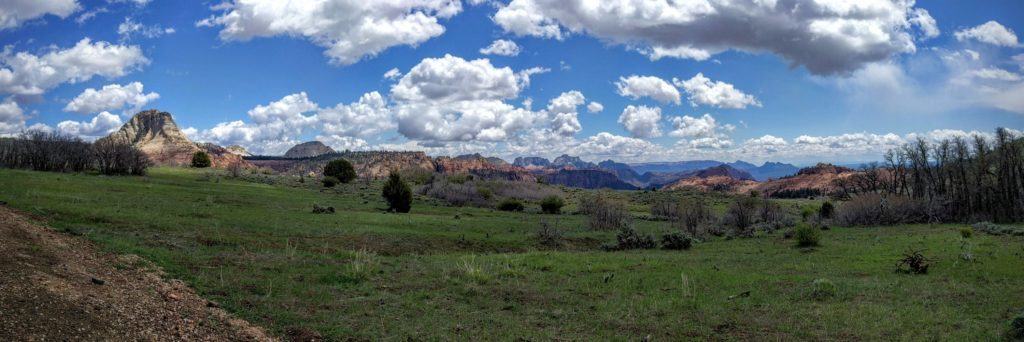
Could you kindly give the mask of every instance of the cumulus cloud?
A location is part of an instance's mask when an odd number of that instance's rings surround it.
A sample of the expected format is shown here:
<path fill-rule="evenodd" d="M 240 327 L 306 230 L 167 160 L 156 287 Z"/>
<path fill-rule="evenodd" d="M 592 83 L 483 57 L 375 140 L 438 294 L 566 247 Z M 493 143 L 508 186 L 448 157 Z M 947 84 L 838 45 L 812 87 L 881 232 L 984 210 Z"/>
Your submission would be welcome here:
<path fill-rule="evenodd" d="M 620 77 L 616 84 L 618 94 L 635 100 L 644 97 L 649 97 L 662 103 L 672 103 L 679 104 L 681 95 L 676 88 L 666 81 L 655 76 L 644 76 L 632 75 L 627 77 Z"/>
<path fill-rule="evenodd" d="M 76 0 L 48 0 L 44 1 L 34 0 L 12 0 L 0 2 L 0 30 L 9 29 L 17 27 L 23 22 L 48 15 L 53 15 L 63 19 L 78 11 L 81 7 Z"/>
<path fill-rule="evenodd" d="M 916 8 L 912 10 L 909 22 L 917 26 L 921 32 L 922 38 L 927 39 L 939 36 L 941 32 L 938 28 L 936 20 L 931 16 L 927 10 L 920 8 Z"/>
<path fill-rule="evenodd" d="M 118 26 L 117 32 L 122 40 L 129 40 L 134 36 L 139 36 L 147 38 L 157 38 L 164 35 L 176 33 L 174 28 L 165 28 L 159 25 L 152 25 L 148 26 L 134 21 L 129 17 L 126 17 L 124 21 Z"/>
<path fill-rule="evenodd" d="M 122 126 L 122 122 L 119 116 L 108 112 L 101 112 L 90 121 L 83 122 L 73 121 L 63 121 L 57 124 L 57 130 L 62 133 L 81 137 L 87 140 L 91 140 L 108 135 L 118 129 Z"/>
<path fill-rule="evenodd" d="M 21 107 L 16 102 L 11 99 L 7 99 L 0 103 L 0 136 L 10 135 L 18 133 L 23 130 L 24 130 L 26 117 Z"/>
<path fill-rule="evenodd" d="M 731 84 L 720 81 L 713 81 L 702 74 L 698 72 L 695 76 L 688 80 L 673 79 L 673 83 L 682 88 L 688 95 L 689 100 L 692 106 L 696 107 L 700 105 L 705 105 L 719 108 L 738 109 L 744 109 L 750 106 L 760 107 L 761 104 L 754 96 L 746 94 L 736 88 Z"/>
<path fill-rule="evenodd" d="M 720 125 L 714 117 L 709 114 L 705 114 L 700 117 L 683 116 L 681 117 L 673 117 L 669 120 L 673 128 L 670 132 L 669 136 L 687 139 L 689 140 L 681 140 L 680 143 L 688 143 L 693 148 L 704 148 L 717 149 L 730 147 L 733 143 L 727 134 L 736 128 L 732 125 L 728 124 L 724 125 Z"/>
<path fill-rule="evenodd" d="M 591 101 L 587 106 L 587 108 L 588 112 L 593 113 L 598 113 L 604 110 L 604 106 L 600 103 L 595 101 Z"/>
<path fill-rule="evenodd" d="M 517 56 L 521 51 L 521 47 L 514 42 L 510 40 L 499 39 L 494 41 L 488 46 L 479 50 L 481 54 L 489 55 L 512 56 Z"/>
<path fill-rule="evenodd" d="M 214 142 L 224 146 L 241 145 L 256 154 L 279 154 L 297 143 L 293 137 L 298 137 L 308 128 L 318 123 L 318 118 L 315 112 L 319 109 L 318 105 L 309 99 L 305 92 L 288 95 L 265 105 L 259 105 L 248 111 L 248 115 L 253 122 L 249 123 L 239 120 L 220 123 L 211 128 L 192 135 L 196 140 Z"/>
<path fill-rule="evenodd" d="M 84 38 L 71 48 L 60 50 L 55 50 L 40 56 L 25 52 L 12 53 L 8 47 L 0 56 L 0 93 L 19 95 L 38 95 L 63 83 L 77 83 L 86 81 L 96 76 L 111 78 L 121 77 L 134 70 L 149 63 L 138 46 L 115 45 L 105 42 L 93 42 L 88 38 Z"/>
<path fill-rule="evenodd" d="M 599 160 L 613 158 L 619 160 L 624 160 L 628 161 L 637 160 L 642 160 L 660 155 L 662 148 L 655 144 L 645 140 L 637 138 L 620 136 L 605 132 L 601 132 L 582 141 L 571 150 L 572 154 L 591 160 Z"/>
<path fill-rule="evenodd" d="M 350 139 L 341 139 L 345 137 L 371 137 L 393 129 L 396 127 L 390 108 L 381 94 L 375 91 L 362 95 L 357 102 L 349 104 L 339 104 L 332 108 L 321 109 L 318 113 L 319 124 L 323 133 L 327 136 L 332 137 L 332 141 L 337 141 L 339 146 L 346 146 L 353 147 L 358 145 L 356 140 Z"/>
<path fill-rule="evenodd" d="M 1009 47 L 1019 46 L 1018 38 L 1014 32 L 1010 29 L 1005 27 L 996 21 L 989 21 L 981 25 L 971 28 L 961 30 L 954 33 L 954 35 L 958 41 L 962 41 L 973 40 L 998 46 Z"/>
<path fill-rule="evenodd" d="M 556 133 L 562 136 L 572 136 L 583 129 L 578 119 L 578 113 L 577 108 L 585 103 L 585 96 L 580 92 L 575 90 L 559 94 L 561 95 L 551 100 L 547 108 L 549 115 L 551 115 L 551 129 Z"/>
<path fill-rule="evenodd" d="M 345 0 L 300 1 L 257 0 L 234 0 L 215 7 L 223 12 L 198 22 L 197 26 L 220 27 L 219 37 L 226 41 L 246 41 L 256 37 L 287 36 L 302 37 L 326 49 L 324 53 L 334 64 L 351 65 L 366 57 L 372 57 L 392 47 L 403 45 L 414 46 L 445 33 L 445 27 L 438 21 L 457 15 L 462 9 L 460 0 L 375 1 Z"/>
<path fill-rule="evenodd" d="M 629 105 L 623 111 L 618 120 L 618 123 L 622 124 L 631 135 L 636 138 L 651 138 L 661 136 L 661 132 L 659 126 L 662 117 L 660 108 L 655 107 L 637 106 Z"/>
<path fill-rule="evenodd" d="M 975 70 L 973 71 L 973 75 L 980 78 L 992 80 L 1011 81 L 1017 81 L 1021 80 L 1021 75 L 1003 69 L 991 67 Z"/>
<path fill-rule="evenodd" d="M 531 69 L 515 72 L 510 67 L 495 67 L 486 59 L 468 60 L 446 54 L 443 58 L 425 58 L 401 78 L 391 89 L 390 95 L 396 102 L 396 116 L 398 120 L 398 132 L 410 139 L 441 141 L 466 141 L 473 140 L 496 141 L 505 140 L 536 123 L 543 115 L 524 108 L 518 108 L 505 102 L 518 97 L 522 89 L 528 85 L 531 75 L 545 70 Z"/>
<path fill-rule="evenodd" d="M 867 63 L 886 60 L 897 54 L 916 52 L 913 30 L 915 26 L 925 37 L 935 34 L 930 15 L 913 7 L 914 2 L 901 0 L 843 1 L 796 0 L 790 1 L 738 0 L 670 1 L 615 0 L 611 1 L 559 0 L 513 0 L 499 9 L 492 19 L 507 32 L 519 35 L 561 39 L 571 34 L 585 34 L 635 49 L 655 59 L 669 57 L 703 60 L 726 50 L 774 53 L 819 75 L 850 73 Z"/>
<path fill-rule="evenodd" d="M 89 87 L 77 96 L 64 107 L 64 111 L 82 113 L 80 114 L 94 113 L 105 111 L 114 111 L 126 108 L 138 109 L 150 102 L 159 98 L 159 94 L 155 92 L 145 93 L 143 84 L 139 82 L 133 82 L 125 85 L 113 84 L 107 85 L 98 90 Z"/>

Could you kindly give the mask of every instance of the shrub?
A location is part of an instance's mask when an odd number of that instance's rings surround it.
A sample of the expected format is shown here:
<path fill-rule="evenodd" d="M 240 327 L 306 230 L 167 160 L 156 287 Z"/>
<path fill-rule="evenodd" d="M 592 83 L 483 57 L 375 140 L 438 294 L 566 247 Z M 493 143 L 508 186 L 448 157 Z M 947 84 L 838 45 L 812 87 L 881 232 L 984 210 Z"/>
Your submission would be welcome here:
<path fill-rule="evenodd" d="M 1021 311 L 1011 322 L 1009 331 L 1007 332 L 1007 336 L 1009 340 L 1016 341 L 1020 341 L 1024 340 L 1024 311 Z"/>
<path fill-rule="evenodd" d="M 663 249 L 672 250 L 689 250 L 692 246 L 693 242 L 692 238 L 682 233 L 675 232 L 662 235 L 661 244 Z"/>
<path fill-rule="evenodd" d="M 868 225 L 890 225 L 906 223 L 924 223 L 928 221 L 929 215 L 928 205 L 924 200 L 911 198 L 906 196 L 886 195 L 871 193 L 856 195 L 837 209 L 834 216 L 839 223 L 847 226 Z"/>
<path fill-rule="evenodd" d="M 514 211 L 519 212 L 525 209 L 523 204 L 519 200 L 512 198 L 508 198 L 503 200 L 497 205 L 497 209 L 504 211 Z"/>
<path fill-rule="evenodd" d="M 973 229 L 970 227 L 962 227 L 959 231 L 960 234 L 962 238 L 967 239 L 972 237 L 973 233 Z"/>
<path fill-rule="evenodd" d="M 800 223 L 794 231 L 794 236 L 797 242 L 797 247 L 810 247 L 819 246 L 819 242 L 821 237 L 821 233 L 820 229 L 805 223 Z"/>
<path fill-rule="evenodd" d="M 750 197 L 740 197 L 735 200 L 727 209 L 725 214 L 722 219 L 724 225 L 731 227 L 738 231 L 742 231 L 744 230 L 754 223 L 754 216 L 757 206 L 757 199 Z"/>
<path fill-rule="evenodd" d="M 336 178 L 341 183 L 349 183 L 357 177 L 357 176 L 352 164 L 348 161 L 344 159 L 337 159 L 329 162 L 325 165 L 323 172 L 324 176 L 328 176 Z"/>
<path fill-rule="evenodd" d="M 339 183 L 338 179 L 332 176 L 326 176 L 322 178 L 322 183 L 324 187 L 330 188 L 335 186 Z"/>
<path fill-rule="evenodd" d="M 210 157 L 206 152 L 202 151 L 198 151 L 193 154 L 191 161 L 191 167 L 196 168 L 209 168 L 212 164 Z"/>
<path fill-rule="evenodd" d="M 610 251 L 616 251 L 638 249 L 652 249 L 656 247 L 656 243 L 651 235 L 642 235 L 631 227 L 622 227 L 616 237 L 616 244 L 603 246 L 603 249 Z"/>
<path fill-rule="evenodd" d="M 540 221 L 541 226 L 536 235 L 538 242 L 542 245 L 550 247 L 560 247 L 563 243 L 563 237 L 562 233 L 555 225 L 545 221 Z"/>
<path fill-rule="evenodd" d="M 1016 228 L 1008 226 L 1002 226 L 988 222 L 979 222 L 972 225 L 973 229 L 987 234 L 998 236 L 1005 235 L 1020 236 L 1024 236 L 1024 228 Z"/>
<path fill-rule="evenodd" d="M 242 174 L 243 169 L 242 162 L 236 160 L 230 163 L 227 168 L 229 175 L 233 178 L 239 178 Z M 300 179 L 300 183 L 302 182 Z"/>
<path fill-rule="evenodd" d="M 561 214 L 561 209 L 564 205 L 564 200 L 559 196 L 555 195 L 551 195 L 541 200 L 540 204 L 542 212 L 546 214 Z"/>
<path fill-rule="evenodd" d="M 896 269 L 897 273 L 918 274 L 926 274 L 928 271 L 930 260 L 925 257 L 922 253 L 922 251 L 910 251 L 912 252 L 905 253 L 902 259 L 897 263 L 897 267 Z"/>
<path fill-rule="evenodd" d="M 94 161 L 93 155 L 90 151 L 90 144 L 83 142 L 79 137 L 57 133 L 53 133 L 36 130 L 31 130 L 20 135 L 16 138 L 0 138 L 0 166 L 15 168 L 22 168 L 40 171 L 71 172 L 80 172 L 93 167 Z"/>
<path fill-rule="evenodd" d="M 835 210 L 834 206 L 831 202 L 826 200 L 819 209 L 818 214 L 820 218 L 825 219 L 829 219 L 833 218 Z"/>
<path fill-rule="evenodd" d="M 317 214 L 332 214 L 336 213 L 334 207 L 328 206 L 327 207 L 323 207 L 319 205 L 314 203 L 312 213 Z"/>
<path fill-rule="evenodd" d="M 827 279 L 821 278 L 813 281 L 812 286 L 811 297 L 819 300 L 828 298 L 836 296 L 837 291 L 837 286 L 831 281 Z"/>
<path fill-rule="evenodd" d="M 412 192 L 408 184 L 403 181 L 397 172 L 391 172 L 382 190 L 382 195 L 388 204 L 388 210 L 401 213 L 407 213 L 411 210 L 412 196 Z"/>
<path fill-rule="evenodd" d="M 628 227 L 631 218 L 625 202 L 611 198 L 601 193 L 582 198 L 580 202 L 580 211 L 586 215 L 588 227 L 592 230 L 609 230 L 620 229 Z"/>

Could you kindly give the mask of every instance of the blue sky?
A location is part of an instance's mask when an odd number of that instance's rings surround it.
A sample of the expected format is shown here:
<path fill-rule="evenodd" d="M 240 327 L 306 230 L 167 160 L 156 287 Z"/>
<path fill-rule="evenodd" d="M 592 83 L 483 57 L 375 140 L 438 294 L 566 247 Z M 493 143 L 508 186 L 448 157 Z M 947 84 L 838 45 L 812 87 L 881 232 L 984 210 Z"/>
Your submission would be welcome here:
<path fill-rule="evenodd" d="M 194 140 L 242 146 L 258 154 L 277 154 L 298 142 L 319 138 L 335 148 L 424 150 L 433 155 L 479 153 L 503 157 L 574 154 L 590 160 L 655 161 L 698 159 L 809 162 L 822 161 L 850 162 L 877 159 L 885 150 L 917 137 L 933 139 L 991 131 L 996 127 L 1024 128 L 1024 49 L 1016 35 L 1024 22 L 1024 3 L 1017 1 L 861 1 L 821 0 L 777 1 L 605 1 L 601 7 L 582 1 L 516 0 L 509 2 L 439 0 L 362 2 L 345 0 L 279 1 L 56 0 L 43 3 L 19 1 L 0 5 L 0 44 L 6 47 L 0 62 L 0 134 L 13 134 L 29 128 L 57 130 L 92 140 L 117 128 L 139 109 L 154 108 L 169 112 Z M 512 55 L 481 52 L 498 39 L 514 43 L 519 53 Z M 587 107 L 596 101 L 604 108 L 594 114 Z M 383 76 L 397 68 L 396 78 Z"/>

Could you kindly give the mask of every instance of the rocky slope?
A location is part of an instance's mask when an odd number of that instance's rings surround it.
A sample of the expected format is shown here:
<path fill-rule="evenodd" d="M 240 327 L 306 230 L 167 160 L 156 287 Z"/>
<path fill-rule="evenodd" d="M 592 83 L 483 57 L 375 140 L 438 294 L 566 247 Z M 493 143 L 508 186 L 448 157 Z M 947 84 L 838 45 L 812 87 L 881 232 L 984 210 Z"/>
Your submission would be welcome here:
<path fill-rule="evenodd" d="M 134 145 L 146 154 L 156 165 L 170 165 L 181 166 L 190 164 L 193 154 L 198 151 L 204 151 L 209 154 L 214 167 L 226 167 L 235 162 L 246 164 L 240 155 L 227 149 L 213 144 L 205 143 L 198 144 L 191 141 L 180 129 L 170 113 L 153 110 L 146 110 L 136 114 L 117 131 L 100 140 L 111 140 Z"/>
<path fill-rule="evenodd" d="M 167 341 L 180 340 L 203 341 L 274 341 L 262 329 L 228 314 L 215 303 L 203 299 L 181 281 L 169 280 L 158 268 L 136 256 L 107 254 L 82 238 L 60 233 L 36 224 L 40 218 L 31 218 L 0 205 L 0 341 Z"/>
<path fill-rule="evenodd" d="M 596 169 L 598 165 L 588 162 L 584 161 L 579 157 L 563 154 L 552 161 L 550 166 L 555 168 L 572 169 Z"/>
<path fill-rule="evenodd" d="M 787 192 L 798 192 L 808 190 L 813 190 L 825 194 L 833 193 L 836 189 L 834 183 L 836 179 L 852 177 L 857 172 L 852 169 L 825 163 L 820 163 L 815 166 L 802 169 L 798 171 L 796 175 L 762 183 L 757 188 L 760 192 L 770 195 L 775 195 Z"/>
<path fill-rule="evenodd" d="M 319 141 L 311 141 L 296 145 L 285 152 L 284 157 L 287 158 L 291 158 L 295 159 L 304 158 L 311 158 L 326 154 L 335 153 L 333 149 Z"/>
<path fill-rule="evenodd" d="M 548 159 L 540 157 L 516 157 L 513 163 L 514 166 L 521 167 L 529 169 L 542 168 L 546 168 L 552 165 Z"/>
<path fill-rule="evenodd" d="M 296 174 L 318 174 L 322 172 L 323 168 L 329 161 L 337 159 L 345 159 L 351 162 L 358 176 L 378 179 L 386 177 L 393 170 L 399 171 L 413 169 L 421 170 L 427 172 L 433 172 L 435 168 L 434 160 L 422 152 L 365 151 L 349 151 L 324 154 L 311 158 L 296 159 L 281 157 L 272 157 L 264 156 L 247 158 L 247 161 L 256 166 L 269 168 L 277 172 Z"/>
<path fill-rule="evenodd" d="M 601 189 L 603 188 L 621 190 L 631 190 L 636 189 L 636 187 L 621 180 L 613 174 L 602 170 L 590 170 L 562 169 L 555 172 L 543 175 L 542 178 L 546 183 L 589 189 Z"/>

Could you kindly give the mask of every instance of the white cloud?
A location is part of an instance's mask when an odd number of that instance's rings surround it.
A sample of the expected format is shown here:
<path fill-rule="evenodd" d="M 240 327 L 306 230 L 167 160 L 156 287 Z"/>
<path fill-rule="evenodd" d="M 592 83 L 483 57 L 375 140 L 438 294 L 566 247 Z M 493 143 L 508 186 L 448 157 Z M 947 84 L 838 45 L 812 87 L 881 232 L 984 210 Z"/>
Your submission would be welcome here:
<path fill-rule="evenodd" d="M 598 113 L 603 111 L 604 110 L 604 106 L 600 103 L 595 101 L 591 101 L 587 106 L 587 108 L 588 112 L 593 113 Z"/>
<path fill-rule="evenodd" d="M 87 122 L 69 121 L 63 121 L 57 124 L 57 130 L 62 133 L 82 137 L 83 139 L 90 140 L 108 135 L 118 129 L 122 126 L 122 122 L 119 116 L 108 112 L 101 112 L 91 120 Z"/>
<path fill-rule="evenodd" d="M 148 3 L 152 1 L 153 0 L 107 0 L 108 3 L 130 3 L 135 5 L 139 7 L 143 7 L 147 5 Z"/>
<path fill-rule="evenodd" d="M 253 123 L 247 123 L 240 120 L 220 123 L 211 128 L 189 136 L 201 141 L 215 142 L 223 146 L 241 145 L 254 154 L 280 154 L 297 143 L 294 138 L 300 136 L 306 129 L 320 123 L 316 114 L 308 115 L 304 114 L 315 112 L 319 109 L 318 105 L 310 100 L 305 92 L 285 96 L 277 101 L 271 102 L 265 105 L 258 105 L 247 112 Z"/>
<path fill-rule="evenodd" d="M 987 68 L 980 69 L 973 71 L 973 75 L 980 78 L 992 80 L 1011 81 L 1017 81 L 1021 80 L 1021 75 L 1003 69 L 991 67 Z"/>
<path fill-rule="evenodd" d="M 981 25 L 971 28 L 958 31 L 953 34 L 958 41 L 975 40 L 980 42 L 998 46 L 1013 47 L 1019 45 L 1018 38 L 1014 32 L 995 21 L 989 21 Z"/>
<path fill-rule="evenodd" d="M 492 20 L 506 31 L 518 35 L 562 39 L 571 34 L 587 34 L 609 42 L 623 45 L 646 54 L 654 59 L 668 56 L 704 60 L 715 54 L 728 50 L 774 53 L 817 74 L 846 74 L 868 63 L 886 60 L 897 54 L 916 52 L 912 28 L 918 27 L 925 37 L 935 34 L 928 15 L 913 8 L 914 1 L 895 0 L 845 1 L 795 0 L 790 1 L 756 0 L 647 1 L 633 0 L 588 1 L 584 0 L 513 0 L 495 13 Z"/>
<path fill-rule="evenodd" d="M 111 78 L 121 77 L 134 70 L 149 63 L 138 46 L 115 45 L 105 42 L 93 42 L 88 38 L 84 38 L 71 48 L 60 50 L 55 50 L 40 56 L 24 52 L 12 53 L 8 48 L 0 55 L 0 93 L 20 95 L 38 95 L 63 83 L 75 83 L 87 81 L 95 76 Z"/>
<path fill-rule="evenodd" d="M 494 41 L 488 46 L 479 50 L 481 54 L 489 55 L 512 56 L 517 56 L 521 51 L 521 47 L 514 42 L 515 41 L 500 39 Z"/>
<path fill-rule="evenodd" d="M 507 67 L 494 67 L 487 58 L 469 61 L 446 54 L 443 58 L 425 58 L 401 78 L 391 89 L 391 96 L 396 102 L 396 113 L 399 133 L 410 139 L 441 141 L 467 141 L 472 140 L 495 141 L 505 140 L 538 122 L 544 115 L 525 108 L 517 108 L 504 101 L 518 97 L 521 90 L 529 84 L 530 75 L 547 70 L 541 69 L 532 69 L 516 72 Z"/>
<path fill-rule="evenodd" d="M 924 39 L 934 38 L 940 35 L 941 32 L 938 28 L 936 20 L 930 15 L 928 11 L 922 8 L 916 8 L 912 10 L 909 22 L 917 26 L 920 30 Z"/>
<path fill-rule="evenodd" d="M 580 91 L 575 91 L 564 92 L 557 97 L 551 100 L 547 108 L 548 113 L 552 116 L 551 121 L 551 129 L 556 133 L 562 136 L 572 136 L 583 129 L 578 119 L 578 113 L 577 108 L 585 103 L 585 97 Z"/>
<path fill-rule="evenodd" d="M 339 104 L 332 108 L 321 109 L 318 113 L 319 122 L 322 132 L 327 136 L 331 136 L 333 141 L 339 141 L 338 146 L 354 146 L 355 139 L 344 139 L 340 137 L 370 137 L 379 135 L 396 127 L 391 111 L 381 94 L 375 91 L 362 95 L 358 101 L 350 104 Z"/>
<path fill-rule="evenodd" d="M 385 79 L 392 80 L 395 80 L 401 77 L 402 75 L 401 71 L 397 68 L 393 68 L 389 70 L 383 75 L 384 80 Z"/>
<path fill-rule="evenodd" d="M 691 116 L 673 117 L 670 119 L 673 129 L 668 136 L 688 139 L 688 143 L 694 148 L 713 148 L 718 149 L 732 146 L 733 142 L 725 133 L 733 131 L 736 128 L 732 125 L 719 125 L 716 119 L 709 114 L 704 114 L 702 117 L 689 117 Z"/>
<path fill-rule="evenodd" d="M 128 107 L 132 109 L 138 109 L 150 102 L 159 98 L 159 94 L 154 92 L 144 93 L 143 84 L 139 82 L 133 82 L 125 85 L 113 84 L 107 85 L 98 90 L 92 88 L 88 88 L 76 97 L 65 106 L 64 111 L 82 113 L 80 114 L 94 113 L 105 111 L 115 111 Z"/>
<path fill-rule="evenodd" d="M 658 145 L 642 139 L 620 136 L 605 132 L 601 132 L 584 140 L 569 150 L 569 154 L 579 156 L 587 160 L 602 160 L 611 158 L 620 161 L 631 161 L 642 160 L 656 157 L 662 155 L 662 148 Z"/>
<path fill-rule="evenodd" d="M 636 138 L 649 138 L 661 136 L 659 125 L 662 118 L 661 109 L 656 107 L 637 106 L 629 105 L 623 111 L 618 120 L 618 123 L 622 124 L 631 135 Z"/>
<path fill-rule="evenodd" d="M 134 36 L 141 36 L 147 38 L 157 38 L 164 35 L 176 33 L 174 28 L 164 28 L 159 25 L 155 25 L 147 26 L 137 22 L 133 21 L 130 17 L 126 17 L 124 21 L 118 26 L 117 32 L 119 35 L 121 40 L 129 40 Z"/>
<path fill-rule="evenodd" d="M 318 135 L 315 139 L 329 146 L 336 151 L 355 150 L 366 150 L 370 149 L 370 145 L 365 140 L 348 136 L 330 135 Z"/>
<path fill-rule="evenodd" d="M 635 100 L 644 97 L 649 97 L 662 103 L 672 103 L 679 104 L 681 95 L 678 90 L 668 82 L 655 76 L 644 76 L 632 75 L 627 77 L 620 77 L 616 84 L 618 94 Z"/>
<path fill-rule="evenodd" d="M 198 22 L 198 26 L 222 27 L 219 34 L 221 39 L 227 41 L 246 41 L 256 37 L 285 36 L 302 37 L 327 50 L 323 53 L 334 63 L 342 65 L 353 64 L 364 58 L 374 56 L 392 47 L 403 45 L 415 46 L 446 32 L 438 20 L 450 18 L 461 11 L 461 2 L 457 0 L 408 0 L 386 1 L 338 0 L 304 1 L 254 0 L 235 0 L 217 7 L 222 13 Z"/>
<path fill-rule="evenodd" d="M 26 118 L 22 109 L 16 102 L 11 99 L 7 99 L 0 103 L 0 136 L 10 135 L 18 133 L 25 128 L 25 122 Z"/>
<path fill-rule="evenodd" d="M 48 15 L 54 15 L 60 18 L 65 18 L 79 10 L 81 7 L 76 0 L 9 0 L 0 2 L 0 30 L 8 29 L 17 27 L 23 22 Z"/>
<path fill-rule="evenodd" d="M 719 108 L 738 109 L 744 109 L 750 106 L 760 107 L 761 104 L 754 96 L 746 94 L 736 88 L 731 84 L 720 81 L 713 81 L 699 73 L 690 79 L 684 81 L 674 78 L 673 83 L 682 88 L 688 95 L 689 100 L 692 106 L 696 107 L 700 105 L 705 105 Z"/>

